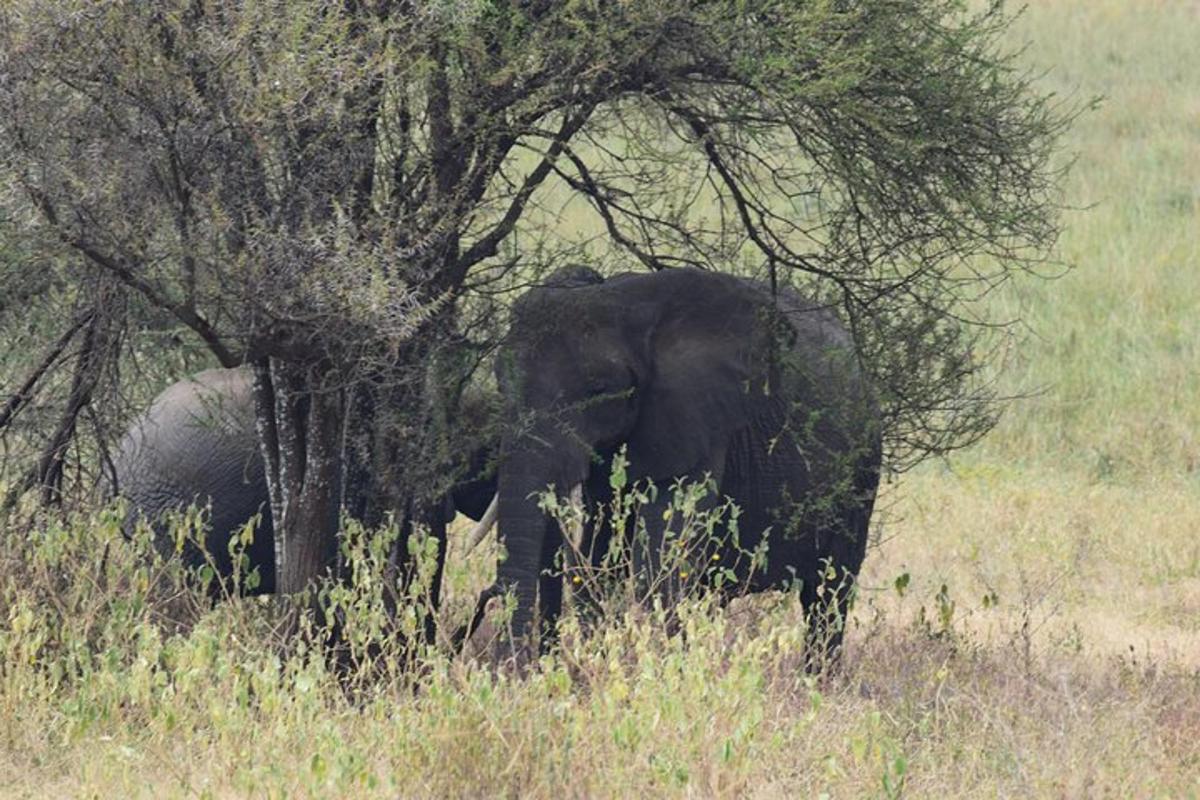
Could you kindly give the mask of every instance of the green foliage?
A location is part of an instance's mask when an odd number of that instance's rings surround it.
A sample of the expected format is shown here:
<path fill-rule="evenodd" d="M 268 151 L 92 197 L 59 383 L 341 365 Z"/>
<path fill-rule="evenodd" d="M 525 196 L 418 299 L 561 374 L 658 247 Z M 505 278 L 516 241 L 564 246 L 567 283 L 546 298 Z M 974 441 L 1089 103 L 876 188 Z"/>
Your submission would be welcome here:
<path fill-rule="evenodd" d="M 615 494 L 605 506 L 586 510 L 551 490 L 539 496 L 539 506 L 566 534 L 567 542 L 560 574 L 584 607 L 576 610 L 592 619 L 621 619 L 631 607 L 654 605 L 669 617 L 673 607 L 686 600 L 697 598 L 710 591 L 723 591 L 736 584 L 735 570 L 743 566 L 751 575 L 765 565 L 766 548 L 753 552 L 740 547 L 738 525 L 740 510 L 730 499 L 717 496 L 712 480 L 693 482 L 677 481 L 669 489 L 669 501 L 661 511 L 665 527 L 661 551 L 652 558 L 645 516 L 647 506 L 656 502 L 660 490 L 648 479 L 629 485 L 627 475 L 628 461 L 623 447 L 614 457 L 609 478 Z M 603 552 L 583 532 L 607 527 L 611 532 L 611 541 Z M 658 564 L 658 572 L 647 575 L 645 564 Z"/>
<path fill-rule="evenodd" d="M 751 272 L 808 289 L 847 318 L 884 406 L 890 463 L 896 470 L 975 440 L 994 422 L 983 335 L 995 321 L 978 298 L 1043 261 L 1059 230 L 1055 143 L 1077 112 L 1035 87 L 1001 37 L 1012 20 L 1000 2 L 969 11 L 957 0 L 898 0 L 853 5 L 775 0 L 560 3 L 425 3 L 411 13 L 389 3 L 294 3 L 284 15 L 272 4 L 31 2 L 13 0 L 0 17 L 0 130 L 10 145 L 4 168 L 27 233 L 58 245 L 192 330 L 224 365 L 268 358 L 335 371 L 341 385 L 366 378 L 418 381 L 405 371 L 466 330 L 493 345 L 505 293 L 586 252 L 595 261 L 658 268 L 682 264 Z M 584 246 L 546 210 L 575 200 L 603 235 Z M 327 391 L 323 375 L 296 378 L 308 390 Z"/>
<path fill-rule="evenodd" d="M 669 617 L 662 609 L 606 620 L 584 637 L 570 616 L 558 649 L 519 679 L 434 650 L 412 653 L 381 629 L 378 588 L 387 580 L 380 548 L 351 530 L 343 553 L 355 579 L 348 585 L 323 588 L 321 607 L 339 609 L 329 619 L 260 599 L 212 604 L 193 581 L 156 556 L 144 528 L 130 541 L 121 536 L 115 511 L 6 538 L 0 557 L 0 712 L 4 733 L 0 764 L 15 792 L 39 793 L 50 779 L 73 795 L 102 791 L 173 796 L 223 793 L 381 796 L 483 794 L 626 796 L 634 794 L 741 796 L 770 787 L 788 795 L 897 797 L 937 791 L 960 795 L 978 787 L 1039 795 L 1054 788 L 1072 764 L 1124 789 L 1186 794 L 1195 785 L 1184 764 L 1195 757 L 1194 742 L 1170 738 L 1195 715 L 1196 682 L 1164 664 L 1148 669 L 1126 664 L 1120 685 L 1072 657 L 1026 672 L 1002 649 L 989 648 L 956 618 L 954 642 L 896 618 L 883 628 L 854 628 L 844 673 L 818 681 L 802 672 L 805 645 L 800 610 L 788 595 L 720 609 L 700 595 L 683 600 Z M 333 664 L 320 646 L 334 617 L 357 656 Z M 194 513 L 173 523 L 184 541 L 199 518 Z M 1039 714 L 1012 713 L 1036 702 Z M 303 635 L 280 635 L 298 623 Z"/>
<path fill-rule="evenodd" d="M 400 544 L 401 532 L 393 520 L 381 529 L 369 530 L 356 521 L 346 519 L 339 534 L 341 580 L 324 582 L 317 593 L 317 605 L 323 616 L 315 639 L 329 642 L 351 668 L 350 680 L 357 682 L 378 680 L 380 672 L 397 681 L 412 673 L 422 655 L 427 624 L 436 610 L 433 598 L 436 589 L 438 541 L 421 530 Z M 393 565 L 395 549 L 402 546 L 408 550 L 403 572 Z"/>

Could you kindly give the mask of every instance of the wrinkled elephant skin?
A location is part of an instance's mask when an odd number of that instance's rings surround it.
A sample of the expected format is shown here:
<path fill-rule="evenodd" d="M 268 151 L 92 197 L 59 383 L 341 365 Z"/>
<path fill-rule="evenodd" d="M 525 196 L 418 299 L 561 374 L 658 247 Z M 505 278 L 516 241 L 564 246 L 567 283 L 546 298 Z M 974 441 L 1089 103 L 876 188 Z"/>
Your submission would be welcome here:
<path fill-rule="evenodd" d="M 540 601 L 542 619 L 553 619 L 562 593 L 545 576 L 563 540 L 536 505 L 536 495 L 552 484 L 561 492 L 583 483 L 592 503 L 608 500 L 608 463 L 619 447 L 627 449 L 631 480 L 650 478 L 660 489 L 657 500 L 641 514 L 651 538 L 648 559 L 638 568 L 651 571 L 667 531 L 663 516 L 674 480 L 713 478 L 720 494 L 739 504 L 741 548 L 752 550 L 769 537 L 767 568 L 756 569 L 727 551 L 712 557 L 736 572 L 735 590 L 761 591 L 801 582 L 800 595 L 810 617 L 810 634 L 821 634 L 822 649 L 836 650 L 841 634 L 821 623 L 844 612 L 848 589 L 818 588 L 830 573 L 848 584 L 861 567 L 882 460 L 878 406 L 859 363 L 850 334 L 834 313 L 784 289 L 773 299 L 766 288 L 749 280 L 693 269 L 673 269 L 654 273 L 590 279 L 532 289 L 516 303 L 509 341 L 496 366 L 509 420 L 519 420 L 504 437 L 499 468 L 499 527 L 508 556 L 497 565 L 498 586 L 516 593 L 517 605 L 513 623 L 518 651 L 527 643 Z M 603 551 L 605 531 L 596 531 L 593 552 Z"/>

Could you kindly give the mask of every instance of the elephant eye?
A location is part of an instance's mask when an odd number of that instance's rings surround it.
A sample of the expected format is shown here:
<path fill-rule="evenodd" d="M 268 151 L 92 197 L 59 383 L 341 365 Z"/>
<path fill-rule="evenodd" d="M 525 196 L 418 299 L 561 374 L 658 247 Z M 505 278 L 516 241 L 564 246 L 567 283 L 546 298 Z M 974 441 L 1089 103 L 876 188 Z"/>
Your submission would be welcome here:
<path fill-rule="evenodd" d="M 597 374 L 590 375 L 587 385 L 588 396 L 593 398 L 608 399 L 624 399 L 631 396 L 634 386 L 634 374 L 630 370 L 617 367 L 603 370 L 597 370 Z"/>
<path fill-rule="evenodd" d="M 603 399 L 626 399 L 633 395 L 633 387 L 628 385 L 602 384 L 597 383 L 592 385 L 589 391 L 589 396 L 594 398 Z"/>

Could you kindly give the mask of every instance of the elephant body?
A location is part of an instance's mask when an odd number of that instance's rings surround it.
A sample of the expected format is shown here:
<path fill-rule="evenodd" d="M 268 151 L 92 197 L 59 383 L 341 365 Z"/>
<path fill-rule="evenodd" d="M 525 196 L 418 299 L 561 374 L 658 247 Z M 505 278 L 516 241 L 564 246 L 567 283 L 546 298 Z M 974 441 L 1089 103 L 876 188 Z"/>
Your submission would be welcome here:
<path fill-rule="evenodd" d="M 651 479 L 660 491 L 642 515 L 651 541 L 636 569 L 648 577 L 656 574 L 669 523 L 663 520 L 674 480 L 713 480 L 720 495 L 739 505 L 738 545 L 704 553 L 709 562 L 735 574 L 731 590 L 761 591 L 800 583 L 800 596 L 810 616 L 810 634 L 822 637 L 822 649 L 838 647 L 840 632 L 823 624 L 843 611 L 849 585 L 863 561 L 881 461 L 879 411 L 858 363 L 853 340 L 835 314 L 785 289 L 775 299 L 759 284 L 722 274 L 691 269 L 675 269 L 565 288 L 534 288 L 516 304 L 510 340 L 497 368 L 513 425 L 503 441 L 499 480 L 499 525 L 509 556 L 498 565 L 498 584 L 517 595 L 514 631 L 528 635 L 540 596 L 544 618 L 554 618 L 562 589 L 545 576 L 562 541 L 556 527 L 540 513 L 531 497 L 551 483 L 560 491 L 581 485 L 592 502 L 611 498 L 607 466 L 618 447 L 627 450 L 630 480 Z M 766 545 L 766 567 L 752 564 L 744 553 Z M 593 555 L 604 551 L 610 531 L 597 530 Z"/>
<path fill-rule="evenodd" d="M 149 519 L 159 533 L 155 543 L 164 555 L 174 555 L 175 542 L 166 540 L 159 522 L 164 512 L 193 505 L 210 507 L 209 522 L 203 548 L 218 575 L 227 579 L 234 573 L 228 540 L 256 515 L 260 515 L 253 540 L 246 550 L 252 568 L 258 568 L 261 582 L 248 593 L 262 594 L 275 592 L 275 559 L 272 517 L 264 466 L 255 427 L 255 413 L 251 371 L 240 368 L 207 370 L 167 387 L 132 425 L 123 438 L 115 460 L 117 492 L 129 501 L 126 531 L 141 517 Z M 484 446 L 472 455 L 467 478 L 456 485 L 450 499 L 452 505 L 474 519 L 480 518 L 495 490 L 495 479 L 483 473 L 493 448 Z M 186 541 L 181 556 L 187 567 L 198 567 L 208 561 L 198 544 Z"/>
<path fill-rule="evenodd" d="M 261 580 L 253 593 L 273 593 L 275 586 L 275 558 L 272 520 L 264 467 L 255 429 L 255 413 L 251 373 L 245 369 L 210 369 L 171 385 L 154 400 L 148 410 L 132 424 L 122 440 L 115 460 L 117 492 L 130 502 L 126 526 L 128 531 L 139 516 L 156 524 L 165 512 L 194 505 L 211 507 L 205 547 L 217 573 L 226 578 L 233 574 L 233 563 L 227 546 L 230 536 L 242 529 L 250 518 L 260 515 L 254 538 L 246 551 L 252 566 L 258 568 Z M 185 542 L 181 555 L 187 567 L 197 567 L 207 562 L 196 542 Z M 175 544 L 159 535 L 155 542 L 164 556 L 173 553 Z"/>

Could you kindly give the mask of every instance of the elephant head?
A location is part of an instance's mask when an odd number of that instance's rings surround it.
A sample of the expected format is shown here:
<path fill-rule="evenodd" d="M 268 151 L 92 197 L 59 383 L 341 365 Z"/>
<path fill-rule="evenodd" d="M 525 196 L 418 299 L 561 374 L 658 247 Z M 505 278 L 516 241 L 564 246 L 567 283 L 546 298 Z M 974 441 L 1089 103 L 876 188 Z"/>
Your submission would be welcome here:
<path fill-rule="evenodd" d="M 856 488 L 853 512 L 861 518 L 865 497 L 873 498 L 879 463 L 877 428 L 868 423 L 875 413 L 856 369 L 851 338 L 832 313 L 795 301 L 780 314 L 777 303 L 755 283 L 717 273 L 680 268 L 652 274 L 627 275 L 581 286 L 534 288 L 516 303 L 510 337 L 497 362 L 497 380 L 507 401 L 508 430 L 501 447 L 497 514 L 508 557 L 497 566 L 498 586 L 515 592 L 517 605 L 512 627 L 519 638 L 530 634 L 540 577 L 560 543 L 556 531 L 538 508 L 536 496 L 550 485 L 564 493 L 596 476 L 596 466 L 621 445 L 627 448 L 631 479 L 650 478 L 661 487 L 680 477 L 716 479 L 721 492 L 751 507 L 750 522 L 765 528 L 771 524 L 768 506 L 780 505 L 785 497 L 811 495 L 836 482 L 828 453 L 843 456 L 854 451 Z M 788 404 L 803 403 L 818 421 L 811 426 L 822 452 L 784 436 Z M 857 545 L 828 551 L 849 573 L 857 570 L 862 556 Z M 800 363 L 802 368 L 780 383 L 779 362 Z M 864 520 L 856 533 L 866 546 Z M 858 435 L 866 444 L 858 458 Z"/>

